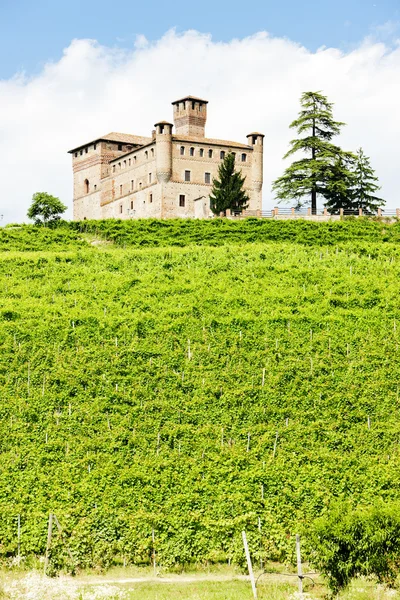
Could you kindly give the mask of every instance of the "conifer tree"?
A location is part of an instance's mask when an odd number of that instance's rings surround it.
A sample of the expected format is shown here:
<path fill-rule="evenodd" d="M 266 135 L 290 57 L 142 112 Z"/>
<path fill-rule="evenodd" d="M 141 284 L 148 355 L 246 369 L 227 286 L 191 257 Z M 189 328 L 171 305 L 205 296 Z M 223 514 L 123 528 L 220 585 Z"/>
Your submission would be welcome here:
<path fill-rule="evenodd" d="M 281 201 L 287 201 L 296 200 L 298 207 L 311 203 L 312 214 L 316 214 L 317 208 L 317 195 L 326 196 L 327 184 L 330 173 L 328 168 L 341 156 L 342 150 L 331 142 L 332 138 L 340 133 L 340 130 L 344 123 L 333 120 L 332 110 L 333 104 L 328 102 L 327 98 L 319 92 L 304 92 L 301 97 L 301 110 L 297 119 L 291 123 L 290 128 L 296 129 L 299 135 L 306 134 L 290 142 L 291 147 L 284 159 L 298 152 L 307 155 L 291 164 L 286 170 L 284 174 L 273 183 L 273 188 L 277 193 L 277 198 Z"/>
<path fill-rule="evenodd" d="M 210 207 L 213 213 L 217 215 L 229 209 L 232 211 L 241 211 L 247 208 L 248 204 L 249 198 L 243 188 L 245 177 L 242 177 L 241 172 L 235 171 L 235 155 L 232 153 L 228 153 L 218 168 L 218 178 L 213 178 L 213 186 L 210 197 Z"/>
<path fill-rule="evenodd" d="M 365 155 L 361 147 L 357 152 L 354 168 L 354 185 L 352 191 L 352 202 L 355 209 L 361 208 L 365 214 L 373 214 L 377 212 L 378 208 L 385 204 L 385 200 L 378 197 L 374 194 L 380 189 L 378 182 L 378 178 L 375 173 L 370 164 L 370 158 Z"/>
<path fill-rule="evenodd" d="M 341 208 L 347 213 L 356 211 L 353 202 L 353 191 L 355 184 L 354 164 L 357 159 L 355 155 L 349 152 L 343 152 L 335 158 L 332 164 L 327 167 L 327 171 L 325 175 L 326 179 L 325 201 L 325 206 L 331 214 L 339 214 Z"/>

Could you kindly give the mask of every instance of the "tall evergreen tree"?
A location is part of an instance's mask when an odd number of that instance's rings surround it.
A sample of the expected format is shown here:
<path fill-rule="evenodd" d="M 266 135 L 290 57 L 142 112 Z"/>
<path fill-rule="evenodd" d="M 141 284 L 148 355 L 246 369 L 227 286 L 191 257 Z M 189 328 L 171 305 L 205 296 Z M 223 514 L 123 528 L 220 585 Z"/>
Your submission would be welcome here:
<path fill-rule="evenodd" d="M 213 213 L 217 215 L 229 209 L 233 211 L 241 211 L 247 208 L 249 199 L 243 188 L 245 177 L 242 177 L 241 172 L 235 171 L 235 155 L 229 152 L 225 157 L 218 170 L 218 178 L 213 178 L 213 186 L 210 197 L 210 207 Z"/>
<path fill-rule="evenodd" d="M 281 201 L 287 201 L 296 200 L 298 207 L 311 203 L 312 213 L 316 215 L 317 207 L 317 195 L 325 197 L 329 175 L 329 167 L 342 154 L 342 150 L 331 142 L 332 138 L 340 133 L 340 129 L 345 123 L 334 121 L 332 111 L 333 104 L 328 102 L 327 98 L 319 92 L 304 92 L 301 97 L 301 110 L 297 119 L 291 123 L 290 128 L 296 129 L 299 135 L 306 134 L 303 136 L 290 142 L 291 147 L 284 159 L 298 152 L 305 153 L 306 157 L 292 163 L 286 170 L 284 174 L 273 183 L 273 188 L 277 193 L 277 198 Z"/>
<path fill-rule="evenodd" d="M 378 182 L 378 178 L 375 173 L 370 164 L 370 158 L 365 155 L 361 147 L 357 152 L 354 168 L 354 185 L 352 191 L 352 203 L 355 209 L 361 208 L 365 214 L 373 214 L 377 212 L 378 208 L 385 204 L 385 201 L 374 194 L 380 189 Z"/>
<path fill-rule="evenodd" d="M 345 212 L 355 212 L 355 208 L 353 204 L 353 190 L 355 183 L 354 167 L 357 157 L 353 154 L 349 152 L 341 152 L 327 168 L 326 177 L 325 203 L 325 207 L 333 214 L 338 214 L 342 208 Z"/>

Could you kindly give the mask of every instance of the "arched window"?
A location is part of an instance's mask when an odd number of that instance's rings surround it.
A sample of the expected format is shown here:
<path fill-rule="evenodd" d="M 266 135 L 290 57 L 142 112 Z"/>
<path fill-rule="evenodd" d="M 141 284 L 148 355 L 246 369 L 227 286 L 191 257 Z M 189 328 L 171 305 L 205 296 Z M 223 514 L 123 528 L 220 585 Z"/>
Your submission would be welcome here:
<path fill-rule="evenodd" d="M 196 148 L 192 147 L 190 149 L 190 156 L 193 157 L 195 153 L 195 149 Z"/>
<path fill-rule="evenodd" d="M 241 158 L 242 162 L 246 162 L 247 160 L 247 154 L 245 153 L 244 152 L 241 156 Z"/>
<path fill-rule="evenodd" d="M 90 189 L 89 179 L 85 179 L 84 184 L 85 193 L 88 194 Z"/>
<path fill-rule="evenodd" d="M 151 151 L 151 156 L 154 157 L 154 148 L 152 148 Z"/>
<path fill-rule="evenodd" d="M 202 147 L 199 152 L 200 156 L 200 157 L 204 157 L 204 150 Z"/>
<path fill-rule="evenodd" d="M 145 151 L 145 159 L 148 159 L 148 151 Z"/>
<path fill-rule="evenodd" d="M 213 150 L 211 149 L 209 149 L 208 153 L 208 157 L 211 158 L 213 157 Z"/>
<path fill-rule="evenodd" d="M 186 147 L 182 146 L 180 148 L 180 154 L 182 157 L 185 153 L 185 148 Z"/>

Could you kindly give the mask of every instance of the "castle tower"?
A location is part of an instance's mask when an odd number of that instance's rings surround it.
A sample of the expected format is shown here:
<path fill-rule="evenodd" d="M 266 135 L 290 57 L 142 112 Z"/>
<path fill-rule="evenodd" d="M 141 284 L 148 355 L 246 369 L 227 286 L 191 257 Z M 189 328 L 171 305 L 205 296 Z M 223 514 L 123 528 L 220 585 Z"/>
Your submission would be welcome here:
<path fill-rule="evenodd" d="M 190 96 L 188 96 L 172 103 L 174 107 L 174 121 L 177 135 L 182 135 L 187 136 L 205 138 L 205 128 L 207 117 L 207 107 L 208 101 Z"/>
<path fill-rule="evenodd" d="M 249 145 L 253 147 L 252 165 L 251 172 L 252 184 L 254 203 L 256 210 L 262 210 L 262 197 L 263 173 L 263 141 L 265 136 L 260 133 L 256 132 L 248 135 L 247 137 Z"/>
<path fill-rule="evenodd" d="M 156 132 L 156 166 L 157 178 L 160 183 L 162 182 L 166 183 L 170 180 L 172 173 L 172 132 L 173 124 L 163 121 L 155 124 Z"/>

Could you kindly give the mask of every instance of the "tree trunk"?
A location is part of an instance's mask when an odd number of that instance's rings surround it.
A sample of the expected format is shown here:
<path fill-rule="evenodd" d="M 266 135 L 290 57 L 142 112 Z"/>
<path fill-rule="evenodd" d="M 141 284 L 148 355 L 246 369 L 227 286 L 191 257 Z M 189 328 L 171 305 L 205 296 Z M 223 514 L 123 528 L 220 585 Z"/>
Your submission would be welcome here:
<path fill-rule="evenodd" d="M 311 211 L 312 215 L 316 215 L 317 213 L 317 201 L 316 182 L 314 178 L 313 182 L 313 186 L 311 192 Z M 313 119 L 313 120 L 313 126 L 312 135 L 314 139 L 316 134 L 315 119 Z M 312 160 L 314 161 L 316 157 L 315 148 L 313 145 L 312 150 Z M 315 108 L 314 111 L 315 113 Z"/>

